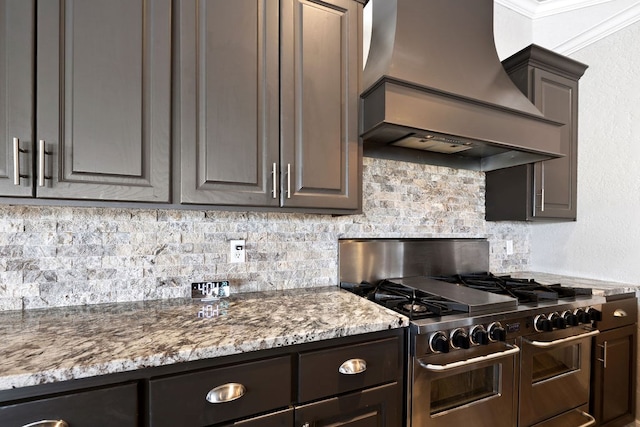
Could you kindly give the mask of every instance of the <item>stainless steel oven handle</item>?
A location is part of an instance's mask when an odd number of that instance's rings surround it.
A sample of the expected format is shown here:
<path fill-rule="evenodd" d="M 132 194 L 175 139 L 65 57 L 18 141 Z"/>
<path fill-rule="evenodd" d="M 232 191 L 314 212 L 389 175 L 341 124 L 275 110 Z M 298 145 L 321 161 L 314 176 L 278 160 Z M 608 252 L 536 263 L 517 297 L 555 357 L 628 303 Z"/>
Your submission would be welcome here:
<path fill-rule="evenodd" d="M 417 359 L 418 363 L 425 369 L 436 372 L 441 372 L 477 363 L 495 359 L 515 354 L 520 352 L 520 348 L 514 345 L 508 344 L 504 345 L 509 349 L 502 351 L 493 353 L 464 360 L 441 365 L 426 363 L 419 359 Z"/>
<path fill-rule="evenodd" d="M 589 419 L 589 421 L 577 427 L 588 427 L 592 426 L 596 424 L 596 421 L 594 417 L 590 414 L 583 411 L 578 411 L 587 418 Z"/>
<path fill-rule="evenodd" d="M 538 341 L 531 341 L 524 339 L 525 341 L 534 346 L 540 348 L 548 348 L 554 346 L 581 339 L 597 335 L 601 332 L 598 330 L 592 330 L 592 331 L 578 335 L 560 339 L 548 342 Z"/>

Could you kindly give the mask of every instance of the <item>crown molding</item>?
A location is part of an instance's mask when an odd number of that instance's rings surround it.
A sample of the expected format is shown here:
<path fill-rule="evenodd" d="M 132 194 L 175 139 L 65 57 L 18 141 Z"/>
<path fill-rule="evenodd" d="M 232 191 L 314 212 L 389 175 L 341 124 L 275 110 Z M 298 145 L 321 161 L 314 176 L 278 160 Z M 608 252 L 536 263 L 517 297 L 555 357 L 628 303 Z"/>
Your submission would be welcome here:
<path fill-rule="evenodd" d="M 563 55 L 569 55 L 618 31 L 630 25 L 640 21 L 640 3 L 637 3 L 613 15 L 605 17 L 602 21 L 573 37 L 558 44 L 552 50 Z M 564 13 L 599 4 L 610 2 L 610 0 L 493 0 L 497 3 L 534 20 L 556 14 Z M 534 31 L 533 38 L 534 44 L 536 40 Z"/>
<path fill-rule="evenodd" d="M 494 0 L 495 2 L 515 11 L 533 20 L 562 13 L 613 1 L 611 0 L 527 0 Z"/>
<path fill-rule="evenodd" d="M 551 50 L 564 55 L 568 55 L 577 51 L 610 35 L 630 25 L 640 21 L 640 4 L 635 4 L 610 17 L 572 38 L 556 46 Z"/>

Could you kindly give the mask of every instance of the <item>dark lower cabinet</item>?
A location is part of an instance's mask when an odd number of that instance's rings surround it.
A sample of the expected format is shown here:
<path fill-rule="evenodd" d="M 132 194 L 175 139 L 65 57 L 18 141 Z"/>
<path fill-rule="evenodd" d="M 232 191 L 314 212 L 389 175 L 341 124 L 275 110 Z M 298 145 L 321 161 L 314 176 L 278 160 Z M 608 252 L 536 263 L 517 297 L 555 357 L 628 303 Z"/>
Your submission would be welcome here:
<path fill-rule="evenodd" d="M 636 382 L 637 302 L 635 297 L 622 300 L 609 302 L 603 306 L 603 321 L 598 323 L 597 327 L 602 332 L 594 338 L 591 411 L 600 426 L 617 427 L 625 426 L 635 419 Z"/>
<path fill-rule="evenodd" d="M 290 408 L 288 409 L 253 418 L 224 425 L 224 427 L 292 427 L 294 424 L 294 410 Z"/>
<path fill-rule="evenodd" d="M 10 427 L 19 427 L 45 420 L 63 420 L 71 427 L 95 426 L 108 427 L 139 427 L 139 417 L 138 384 L 133 383 L 98 389 L 88 390 L 42 398 L 30 401 L 0 406 L 0 425 Z"/>
<path fill-rule="evenodd" d="M 0 390 L 0 427 L 20 427 L 44 420 L 64 420 L 72 427 L 164 427 L 321 427 L 325 426 L 376 427 L 398 427 L 403 425 L 404 392 L 405 330 L 396 329 L 223 357 L 62 382 L 11 390 Z"/>
<path fill-rule="evenodd" d="M 275 358 L 173 376 L 151 380 L 149 386 L 150 424 L 155 427 L 171 427 L 179 425 L 192 426 L 207 426 L 272 410 L 276 408 L 285 408 L 291 404 L 291 359 L 289 355 Z"/>
<path fill-rule="evenodd" d="M 401 393 L 397 382 L 357 392 L 296 407 L 295 413 L 296 427 L 336 427 L 340 426 L 357 427 L 393 427 L 398 426 L 401 419 L 400 408 L 398 404 L 398 397 Z"/>

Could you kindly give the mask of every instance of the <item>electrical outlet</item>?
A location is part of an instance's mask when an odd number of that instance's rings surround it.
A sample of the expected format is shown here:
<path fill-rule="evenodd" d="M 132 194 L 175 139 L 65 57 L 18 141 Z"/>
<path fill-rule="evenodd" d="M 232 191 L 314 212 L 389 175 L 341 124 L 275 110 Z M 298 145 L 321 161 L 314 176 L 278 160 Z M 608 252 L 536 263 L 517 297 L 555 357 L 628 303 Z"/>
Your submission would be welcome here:
<path fill-rule="evenodd" d="M 513 241 L 511 240 L 506 240 L 506 254 L 508 255 L 512 255 L 513 253 Z"/>
<path fill-rule="evenodd" d="M 241 263 L 245 262 L 246 251 L 245 250 L 245 240 L 230 240 L 230 253 L 229 258 L 231 263 Z"/>

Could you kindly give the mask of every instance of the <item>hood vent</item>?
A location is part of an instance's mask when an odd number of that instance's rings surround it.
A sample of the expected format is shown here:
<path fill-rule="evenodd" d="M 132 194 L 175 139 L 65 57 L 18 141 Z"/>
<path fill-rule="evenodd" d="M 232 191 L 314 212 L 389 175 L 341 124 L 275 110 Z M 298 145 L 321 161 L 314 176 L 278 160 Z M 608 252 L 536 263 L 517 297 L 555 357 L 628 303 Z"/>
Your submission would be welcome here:
<path fill-rule="evenodd" d="M 370 50 L 363 76 L 365 90 L 362 95 L 362 133 L 365 155 L 486 171 L 560 157 L 561 124 L 547 119 L 519 90 L 505 72 L 496 52 L 493 36 L 493 0 L 372 0 L 372 36 Z"/>

